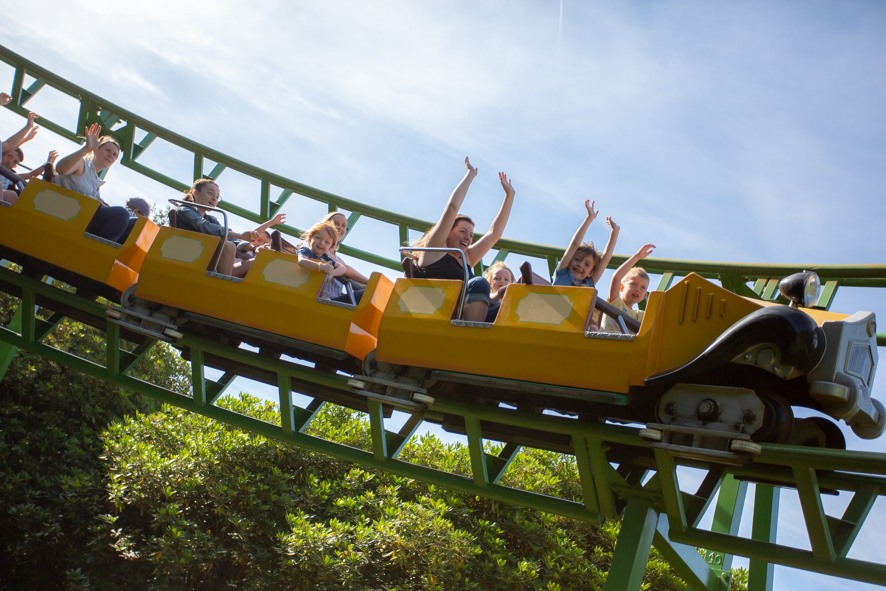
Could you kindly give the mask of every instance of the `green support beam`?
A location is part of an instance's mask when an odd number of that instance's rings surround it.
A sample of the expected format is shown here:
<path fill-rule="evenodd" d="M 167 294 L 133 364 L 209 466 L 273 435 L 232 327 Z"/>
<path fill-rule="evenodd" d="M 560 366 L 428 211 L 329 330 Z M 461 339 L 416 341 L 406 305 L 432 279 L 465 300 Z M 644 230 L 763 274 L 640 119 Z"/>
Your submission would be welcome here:
<path fill-rule="evenodd" d="M 0 329 L 0 338 L 7 348 L 22 348 L 85 373 L 246 430 L 360 464 L 442 486 L 575 519 L 595 522 L 605 517 L 625 520 L 609 585 L 637 586 L 650 544 L 654 544 L 693 589 L 721 589 L 727 574 L 693 553 L 696 546 L 710 549 L 705 555 L 724 553 L 723 568 L 732 554 L 750 557 L 754 585 L 771 585 L 771 565 L 776 563 L 866 582 L 886 579 L 886 566 L 845 558 L 876 499 L 886 491 L 886 455 L 766 444 L 753 463 L 736 466 L 710 464 L 695 494 L 681 492 L 677 472 L 682 461 L 662 449 L 655 449 L 655 466 L 621 460 L 616 470 L 608 459 L 611 448 L 646 450 L 648 445 L 633 427 L 583 422 L 574 419 L 437 398 L 427 411 L 413 413 L 397 433 L 386 430 L 384 402 L 365 401 L 372 439 L 370 451 L 359 450 L 309 435 L 306 428 L 326 403 L 322 396 L 350 391 L 346 377 L 186 335 L 179 344 L 191 354 L 193 396 L 184 396 L 128 376 L 133 366 L 156 342 L 143 342 L 127 353 L 118 326 L 107 322 L 102 304 L 6 269 L 0 269 L 0 286 L 9 286 L 21 296 L 17 322 Z M 581 483 L 582 502 L 515 489 L 498 484 L 521 449 L 519 444 L 506 442 L 497 456 L 485 452 L 484 424 L 571 437 L 576 480 Z M 217 407 L 214 402 L 236 374 L 228 370 L 216 382 L 206 378 L 206 361 L 210 356 L 222 365 L 252 366 L 275 374 L 280 396 L 280 424 L 273 425 Z M 424 420 L 442 421 L 444 416 L 463 421 L 468 438 L 472 473 L 468 478 L 395 459 Z M 758 484 L 752 539 L 739 538 L 736 530 L 747 479 L 782 483 L 797 488 L 814 551 L 799 550 L 776 544 L 775 529 L 778 518 L 777 489 Z M 63 320 L 56 312 L 45 322 L 37 316 L 36 297 L 52 311 L 56 304 L 93 318 L 90 324 L 106 328 L 104 364 L 87 361 L 44 344 L 37 336 L 46 333 L 43 326 Z M 840 520 L 824 514 L 819 492 L 822 488 L 854 494 Z M 293 384 L 309 385 L 314 394 L 306 408 L 292 404 Z M 711 532 L 698 529 L 698 522 L 716 497 L 717 501 Z M 643 484 L 650 467 L 655 473 Z"/>
<path fill-rule="evenodd" d="M 106 322 L 103 305 L 0 268 L 3 283 L 20 288 L 21 303 L 10 325 L 0 328 L 0 379 L 19 347 L 107 381 L 252 432 L 360 464 L 461 491 L 585 521 L 622 518 L 623 524 L 606 589 L 639 589 L 650 546 L 654 544 L 694 589 L 723 589 L 732 554 L 750 557 L 751 591 L 771 590 L 774 563 L 866 582 L 886 581 L 886 566 L 846 558 L 877 497 L 886 493 L 886 455 L 766 445 L 752 463 L 740 466 L 702 465 L 707 475 L 694 495 L 680 491 L 677 471 L 683 460 L 659 449 L 655 450 L 654 476 L 642 485 L 650 466 L 621 461 L 617 471 L 608 461 L 611 448 L 636 449 L 648 454 L 648 446 L 632 427 L 591 423 L 566 418 L 437 399 L 425 412 L 415 412 L 396 433 L 385 429 L 385 403 L 365 400 L 372 441 L 368 452 L 310 436 L 309 424 L 335 396 L 352 395 L 345 376 L 332 374 L 186 335 L 178 345 L 190 351 L 193 396 L 185 396 L 129 376 L 134 366 L 156 343 L 148 339 L 127 352 L 118 325 Z M 176 191 L 188 188 L 185 183 L 137 161 L 159 138 L 193 156 L 193 178 L 203 177 L 207 160 L 214 166 L 207 176 L 217 179 L 227 168 L 259 181 L 260 190 L 246 206 L 223 201 L 222 208 L 259 224 L 278 212 L 293 194 L 325 204 L 329 211 L 349 211 L 348 232 L 362 216 L 396 227 L 401 244 L 408 239 L 410 229 L 423 233 L 432 222 L 385 211 L 287 179 L 203 146 L 142 118 L 59 77 L 1 46 L 0 59 L 14 68 L 11 102 L 6 108 L 24 117 L 27 103 L 39 92 L 58 91 L 80 102 L 74 129 L 41 117 L 42 126 L 70 140 L 82 142 L 83 129 L 93 122 L 102 124 L 124 147 L 121 164 Z M 782 265 L 646 259 L 643 268 L 662 276 L 657 289 L 666 290 L 676 278 L 694 271 L 744 296 L 766 299 L 777 297 L 778 279 L 803 269 L 817 271 L 825 285 L 816 307 L 829 310 L 839 286 L 886 288 L 886 265 Z M 583 502 L 514 489 L 498 484 L 522 447 L 507 441 L 498 456 L 485 452 L 482 426 L 486 423 L 569 438 Z M 273 425 L 228 411 L 214 404 L 237 374 L 227 371 L 217 382 L 206 378 L 206 357 L 254 366 L 275 376 L 280 406 L 280 424 Z M 397 456 L 424 421 L 441 422 L 444 417 L 463 422 L 468 437 L 471 478 L 401 461 Z M 64 317 L 58 312 L 46 318 L 37 316 L 36 298 L 41 296 L 90 316 L 107 332 L 104 365 L 52 348 L 42 341 Z M 756 484 L 752 538 L 740 538 L 737 529 L 748 479 L 797 488 L 812 551 L 780 546 L 776 539 L 780 488 Z M 493 260 L 510 257 L 545 259 L 551 274 L 563 252 L 561 248 L 502 239 Z M 821 501 L 821 489 L 842 490 L 853 497 L 840 519 L 825 514 Z M 397 271 L 401 262 L 344 245 L 341 253 Z M 304 409 L 292 403 L 293 386 L 311 391 L 311 400 Z M 716 496 L 717 500 L 711 531 L 699 529 L 699 522 Z M 712 569 L 693 548 L 708 548 L 707 557 L 715 557 Z M 609 265 L 614 269 L 627 258 L 616 254 Z M 298 228 L 283 225 L 282 232 L 298 236 Z M 879 333 L 876 342 L 886 347 L 886 334 Z M 272 189 L 281 191 L 276 201 L 271 200 Z M 35 80 L 25 89 L 27 76 Z"/>
<path fill-rule="evenodd" d="M 752 528 L 752 538 L 763 543 L 775 544 L 777 535 L 777 518 L 780 500 L 780 489 L 771 486 L 758 484 L 756 488 Z M 748 591 L 772 591 L 774 582 L 774 563 L 757 559 L 752 559 L 749 564 Z"/>
<path fill-rule="evenodd" d="M 640 591 L 659 516 L 649 500 L 632 498 L 628 501 L 622 521 L 620 534 L 617 541 L 610 569 L 607 575 L 604 591 Z"/>
<path fill-rule="evenodd" d="M 737 536 L 748 488 L 748 482 L 738 481 L 731 475 L 727 475 L 720 485 L 711 530 L 733 536 Z M 721 572 L 730 573 L 732 566 L 733 556 L 722 552 L 711 552 L 708 557 L 708 561 L 712 564 L 713 568 Z"/>

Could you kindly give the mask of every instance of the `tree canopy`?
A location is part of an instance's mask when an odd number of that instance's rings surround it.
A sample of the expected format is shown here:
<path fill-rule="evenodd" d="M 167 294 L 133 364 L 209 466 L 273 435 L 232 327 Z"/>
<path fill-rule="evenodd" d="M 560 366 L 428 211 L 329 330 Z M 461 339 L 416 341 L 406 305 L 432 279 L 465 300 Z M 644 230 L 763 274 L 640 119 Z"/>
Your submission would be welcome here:
<path fill-rule="evenodd" d="M 261 437 L 171 406 L 165 406 L 25 353 L 18 353 L 0 387 L 0 533 L 0 581 L 6 589 L 350 589 L 359 590 L 508 589 L 595 589 L 603 586 L 618 532 L 618 523 L 589 524 L 508 505 L 368 469 Z M 570 456 L 525 449 L 507 472 L 505 484 L 579 499 Z M 311 426 L 316 434 L 365 449 L 369 441 L 368 424 L 361 414 L 328 405 Z M 427 434 L 410 442 L 401 454 L 407 459 L 468 474 L 468 451 Z M 179 390 L 186 389 L 187 365 L 166 347 L 157 347 L 137 369 L 147 378 Z M 86 356 L 101 334 L 65 323 L 49 338 Z M 223 398 L 220 405 L 269 421 L 275 421 L 277 405 L 243 394 Z M 649 589 L 671 590 L 685 587 L 654 550 L 647 566 L 646 583 Z"/>

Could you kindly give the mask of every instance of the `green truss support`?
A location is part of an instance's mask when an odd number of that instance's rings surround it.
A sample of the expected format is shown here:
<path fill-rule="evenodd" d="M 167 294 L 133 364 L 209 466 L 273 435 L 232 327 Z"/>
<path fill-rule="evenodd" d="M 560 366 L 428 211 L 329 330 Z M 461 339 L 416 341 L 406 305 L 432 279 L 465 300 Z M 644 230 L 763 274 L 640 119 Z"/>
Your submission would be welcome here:
<path fill-rule="evenodd" d="M 780 498 L 780 489 L 771 486 L 758 484 L 756 488 L 752 530 L 752 538 L 763 543 L 772 544 L 776 543 L 777 529 L 777 520 Z M 748 591 L 772 591 L 774 580 L 774 564 L 758 559 L 752 559 L 749 564 L 749 570 Z"/>
<path fill-rule="evenodd" d="M 639 589 L 650 546 L 656 546 L 693 590 L 724 590 L 733 554 L 750 558 L 751 591 L 771 590 L 775 563 L 869 583 L 886 581 L 886 565 L 847 558 L 849 552 L 875 501 L 886 492 L 886 455 L 766 445 L 752 463 L 738 466 L 692 462 L 692 467 L 706 471 L 701 485 L 693 494 L 680 490 L 679 467 L 691 463 L 658 448 L 653 453 L 634 427 L 583 423 L 575 419 L 438 399 L 424 411 L 414 412 L 397 432 L 387 430 L 385 402 L 356 398 L 345 377 L 187 335 L 176 345 L 190 353 L 192 394 L 186 396 L 132 377 L 132 370 L 156 342 L 148 339 L 126 344 L 118 326 L 106 320 L 104 305 L 1 268 L 0 287 L 22 301 L 10 325 L 0 328 L 0 380 L 19 348 L 112 383 L 248 431 L 359 464 L 463 492 L 579 520 L 622 519 L 622 530 L 605 589 Z M 260 188 L 246 207 L 223 201 L 224 209 L 258 223 L 277 213 L 293 194 L 325 204 L 329 211 L 347 210 L 349 233 L 363 217 L 396 227 L 401 244 L 408 241 L 410 230 L 424 232 L 432 223 L 373 207 L 296 182 L 231 157 L 176 134 L 63 79 L 1 46 L 0 59 L 14 68 L 12 101 L 6 108 L 25 117 L 27 102 L 39 92 L 60 92 L 79 102 L 77 120 L 66 125 L 42 117 L 40 125 L 70 140 L 81 142 L 85 126 L 98 122 L 122 143 L 121 164 L 166 186 L 182 191 L 190 184 L 138 162 L 159 138 L 193 157 L 193 178 L 217 178 L 229 168 L 259 181 Z M 777 297 L 778 278 L 804 269 L 816 271 L 826 285 L 815 307 L 829 310 L 839 286 L 886 288 L 886 265 L 785 265 L 646 259 L 643 268 L 662 276 L 657 289 L 666 290 L 676 278 L 694 271 L 744 296 L 766 299 Z M 522 446 L 506 440 L 497 456 L 486 452 L 492 425 L 496 434 L 521 429 L 564 439 L 575 460 L 575 477 L 582 487 L 580 500 L 545 495 L 500 485 Z M 398 456 L 424 421 L 440 423 L 445 420 L 465 426 L 471 463 L 470 478 L 405 461 Z M 279 424 L 270 424 L 225 410 L 215 403 L 238 374 L 225 370 L 217 382 L 206 378 L 206 369 L 231 363 L 262 369 L 279 389 Z M 320 411 L 346 396 L 367 414 L 371 437 L 368 449 L 357 449 L 311 435 L 309 426 Z M 74 309 L 107 332 L 102 365 L 46 345 L 46 339 L 65 317 L 59 310 Z M 812 551 L 777 544 L 780 487 L 797 488 Z M 493 260 L 511 257 L 543 259 L 552 274 L 563 248 L 502 239 Z M 740 538 L 737 527 L 749 481 L 757 483 L 751 538 Z M 826 515 L 821 500 L 821 490 L 843 491 L 854 496 L 841 517 Z M 399 271 L 400 261 L 343 245 L 343 254 Z M 708 531 L 698 525 L 715 500 L 713 523 Z M 293 392 L 304 393 L 310 400 L 303 408 L 293 403 Z M 300 229 L 283 225 L 282 232 L 298 237 Z M 614 269 L 627 258 L 616 255 L 609 265 Z M 36 301 L 51 302 L 38 314 Z M 886 345 L 886 334 L 877 334 L 878 345 Z M 704 548 L 712 566 L 694 548 Z M 207 175 L 204 170 L 207 161 L 213 166 Z M 23 87 L 28 75 L 35 81 Z"/>
<path fill-rule="evenodd" d="M 121 329 L 106 318 L 103 304 L 7 269 L 0 269 L 0 286 L 21 297 L 16 322 L 0 329 L 3 350 L 23 349 L 107 381 L 249 431 L 343 459 L 437 485 L 575 519 L 597 522 L 605 518 L 624 520 L 608 588 L 637 588 L 650 545 L 655 545 L 694 590 L 717 590 L 727 583 L 731 555 L 751 557 L 752 581 L 762 589 L 771 583 L 772 564 L 781 564 L 867 582 L 886 580 L 886 566 L 847 558 L 848 553 L 876 499 L 886 493 L 886 455 L 766 445 L 754 462 L 741 466 L 692 463 L 706 472 L 695 493 L 681 491 L 678 471 L 684 461 L 662 449 L 651 452 L 634 427 L 592 423 L 524 411 L 437 399 L 424 411 L 414 412 L 396 433 L 385 428 L 385 402 L 363 399 L 371 433 L 369 449 L 357 449 L 309 435 L 308 426 L 325 405 L 351 392 L 347 377 L 187 335 L 177 345 L 190 353 L 192 394 L 185 396 L 129 376 L 135 365 L 156 343 L 149 339 L 125 347 Z M 492 425 L 497 433 L 521 430 L 567 437 L 575 460 L 575 477 L 581 486 L 581 500 L 552 497 L 499 484 L 522 447 L 506 440 L 496 456 L 485 451 Z M 463 423 L 468 439 L 472 473 L 470 478 L 403 461 L 397 457 L 423 421 L 442 422 L 444 416 Z M 210 358 L 219 367 L 253 366 L 274 375 L 280 402 L 279 424 L 273 425 L 220 408 L 214 404 L 237 374 L 227 369 L 216 382 L 205 377 Z M 778 488 L 758 484 L 751 539 L 740 538 L 736 532 L 748 479 L 797 488 L 813 548 L 812 552 L 778 545 L 774 536 L 778 518 Z M 91 318 L 90 325 L 104 327 L 106 346 L 103 365 L 48 346 L 44 341 L 64 317 L 58 309 L 76 310 L 78 319 Z M 819 495 L 822 489 L 844 491 L 854 496 L 839 519 L 825 514 Z M 716 501 L 714 520 L 709 532 L 699 527 L 700 519 Z M 293 404 L 292 392 L 309 392 L 310 401 L 304 408 Z M 694 548 L 707 548 L 706 557 L 715 559 L 713 568 Z M 620 460 L 616 470 L 610 458 L 617 450 Z M 38 314 L 37 297 L 44 307 Z M 634 463 L 630 458 L 649 458 Z"/>
<path fill-rule="evenodd" d="M 642 584 L 646 565 L 656 530 L 659 514 L 648 499 L 632 499 L 628 501 L 622 521 L 622 529 L 617 541 L 610 568 L 603 591 L 639 591 Z"/>
<path fill-rule="evenodd" d="M 737 536 L 748 488 L 748 482 L 738 481 L 732 476 L 728 475 L 723 480 L 720 486 L 711 530 L 733 536 Z M 711 552 L 707 557 L 713 569 L 729 574 L 731 572 L 733 556 L 720 552 Z"/>

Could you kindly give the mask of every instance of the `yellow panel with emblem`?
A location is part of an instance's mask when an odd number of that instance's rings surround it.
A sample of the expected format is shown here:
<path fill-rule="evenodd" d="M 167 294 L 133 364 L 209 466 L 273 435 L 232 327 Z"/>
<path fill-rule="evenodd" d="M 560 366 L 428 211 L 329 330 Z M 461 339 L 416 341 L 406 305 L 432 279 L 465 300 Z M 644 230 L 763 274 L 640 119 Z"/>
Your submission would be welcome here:
<path fill-rule="evenodd" d="M 111 287 L 117 291 L 122 292 L 137 281 L 141 264 L 160 228 L 146 218 L 140 218 L 123 245 L 115 245 L 86 233 L 89 223 L 100 206 L 99 201 L 38 179 L 32 179 L 14 204 L 0 209 L 0 243 L 5 247 L 64 269 Z"/>
<path fill-rule="evenodd" d="M 695 274 L 690 274 L 666 291 L 650 293 L 640 331 L 632 337 L 615 337 L 610 333 L 584 332 L 595 290 L 586 288 L 513 284 L 508 286 L 494 324 L 452 322 L 462 282 L 439 280 L 398 280 L 381 323 L 377 359 L 384 362 L 486 376 L 589 389 L 626 393 L 631 386 L 642 386 L 646 377 L 684 364 L 692 360 L 734 323 L 757 309 L 774 304 L 742 297 L 720 287 Z M 845 315 L 809 310 L 804 310 L 818 322 L 845 319 Z"/>
<path fill-rule="evenodd" d="M 264 249 L 259 251 L 247 275 L 241 280 L 206 272 L 220 238 L 210 235 L 163 227 L 142 266 L 142 273 L 135 292 L 136 297 L 248 327 L 346 352 L 361 360 L 375 347 L 379 322 L 393 285 L 390 280 L 377 273 L 372 275 L 361 302 L 355 309 L 348 306 L 339 306 L 317 297 L 326 275 L 299 267 L 296 256 Z"/>
<path fill-rule="evenodd" d="M 585 337 L 585 327 L 595 290 L 579 287 L 509 285 L 495 322 L 489 326 L 478 323 L 465 326 L 451 321 L 461 288 L 461 282 L 442 280 L 416 280 L 400 279 L 396 283 L 379 331 L 378 361 L 543 383 L 626 392 L 629 376 L 639 372 L 649 339 L 643 335 L 627 342 Z M 595 366 L 610 368 L 604 376 L 592 375 Z"/>

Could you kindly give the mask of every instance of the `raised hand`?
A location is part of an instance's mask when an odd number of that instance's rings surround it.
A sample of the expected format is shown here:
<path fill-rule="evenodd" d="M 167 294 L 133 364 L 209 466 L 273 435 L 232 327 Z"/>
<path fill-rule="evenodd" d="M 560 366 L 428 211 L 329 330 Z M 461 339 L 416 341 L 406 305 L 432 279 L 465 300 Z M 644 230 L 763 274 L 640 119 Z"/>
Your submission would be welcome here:
<path fill-rule="evenodd" d="M 511 197 L 515 196 L 515 191 L 510 181 L 504 172 L 499 172 L 499 178 L 502 186 L 506 194 L 506 196 Z"/>
<path fill-rule="evenodd" d="M 606 219 L 606 223 L 611 229 L 611 231 L 616 231 L 620 230 L 620 228 L 614 220 L 613 221 L 610 215 Z"/>
<path fill-rule="evenodd" d="M 465 157 L 465 165 L 469 175 L 472 177 L 477 175 L 478 171 L 478 169 L 474 167 L 471 166 L 469 159 L 469 157 Z"/>
<path fill-rule="evenodd" d="M 37 118 L 39 118 L 38 114 L 34 112 L 29 112 L 27 116 L 28 121 L 27 122 L 25 127 L 30 128 L 34 126 L 34 123 Z"/>
<path fill-rule="evenodd" d="M 48 155 L 47 162 L 49 164 L 54 164 L 58 157 L 59 156 L 59 152 L 55 150 L 51 150 Z"/>
<path fill-rule="evenodd" d="M 599 211 L 594 209 L 595 201 L 587 200 L 585 202 L 585 206 L 587 210 L 587 217 L 592 221 L 598 216 Z M 608 223 L 608 217 L 607 220 Z"/>
<path fill-rule="evenodd" d="M 273 224 L 271 225 L 281 224 L 285 222 L 286 218 L 286 214 L 284 213 L 277 213 L 279 214 L 275 215 L 273 219 L 272 218 Z"/>
<path fill-rule="evenodd" d="M 99 141 L 101 134 L 101 126 L 97 123 L 93 123 L 90 127 L 86 129 L 86 143 L 90 150 L 95 150 L 99 145 Z"/>
<path fill-rule="evenodd" d="M 33 139 L 36 135 L 39 128 L 38 126 L 34 126 L 27 128 L 27 131 L 21 141 L 21 145 Z"/>
<path fill-rule="evenodd" d="M 639 258 L 645 258 L 649 256 L 653 251 L 656 247 L 652 244 L 646 244 L 640 248 L 636 253 Z"/>
<path fill-rule="evenodd" d="M 0 93 L 0 106 L 4 106 L 9 103 L 10 103 L 12 99 L 10 95 L 6 93 Z"/>

